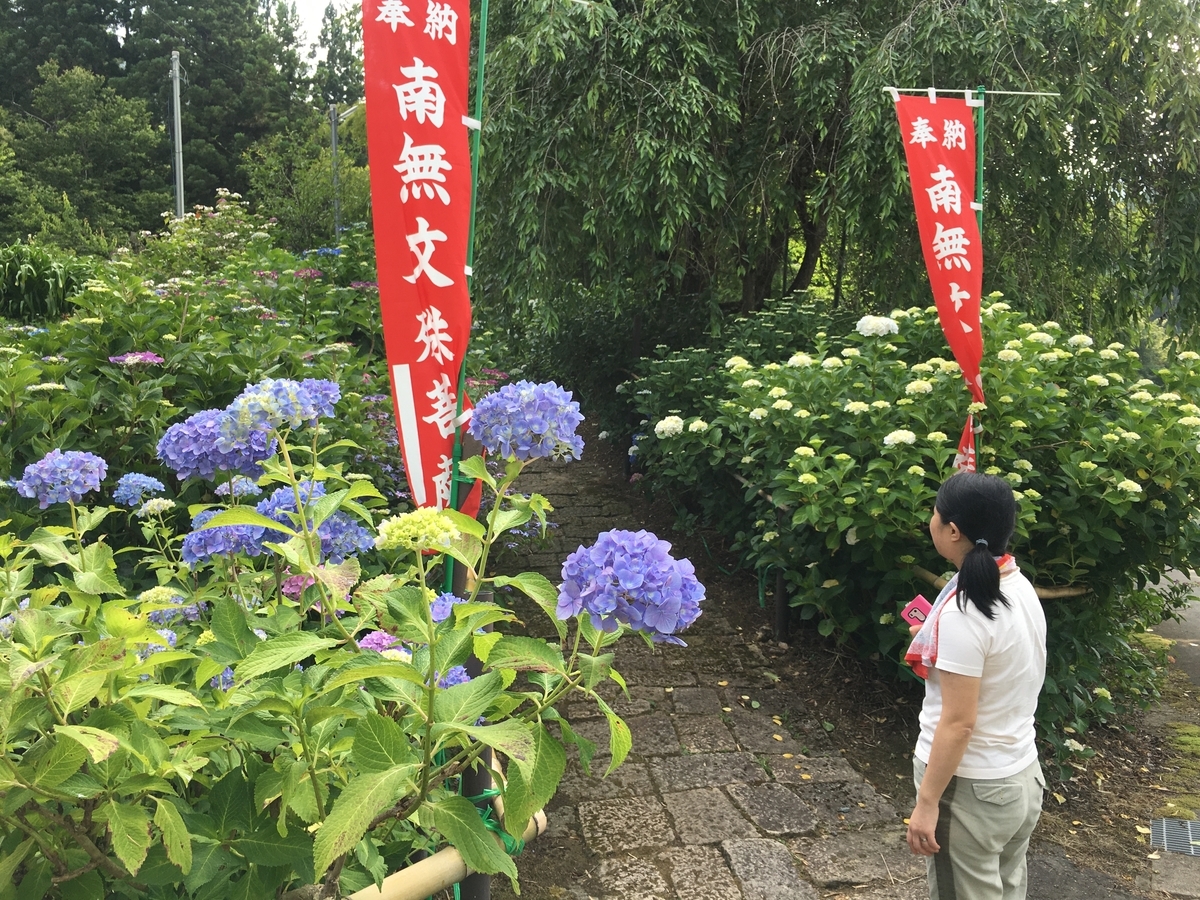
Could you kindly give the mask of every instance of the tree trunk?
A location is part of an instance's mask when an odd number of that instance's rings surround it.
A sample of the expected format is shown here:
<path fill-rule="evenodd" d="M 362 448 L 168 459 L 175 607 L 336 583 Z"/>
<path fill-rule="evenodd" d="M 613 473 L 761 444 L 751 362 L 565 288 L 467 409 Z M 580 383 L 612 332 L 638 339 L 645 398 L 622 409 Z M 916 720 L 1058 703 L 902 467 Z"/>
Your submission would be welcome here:
<path fill-rule="evenodd" d="M 743 286 L 741 312 L 746 315 L 760 310 L 774 282 L 778 269 L 784 258 L 788 236 L 786 228 L 781 228 L 772 234 L 766 247 L 743 277 Z"/>
<path fill-rule="evenodd" d="M 801 215 L 801 229 L 804 246 L 804 254 L 799 269 L 788 290 L 789 294 L 806 290 L 810 285 L 818 263 L 823 242 L 827 234 L 828 214 L 823 214 L 815 221 L 805 215 Z"/>

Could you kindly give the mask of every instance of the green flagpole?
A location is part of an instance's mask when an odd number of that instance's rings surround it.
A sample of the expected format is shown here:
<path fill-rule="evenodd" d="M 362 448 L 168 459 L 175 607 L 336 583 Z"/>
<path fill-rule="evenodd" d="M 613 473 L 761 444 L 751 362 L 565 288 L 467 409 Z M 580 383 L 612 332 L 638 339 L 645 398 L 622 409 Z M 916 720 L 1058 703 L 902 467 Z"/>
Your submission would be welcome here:
<path fill-rule="evenodd" d="M 981 245 L 982 245 L 983 221 L 984 173 L 984 152 L 985 130 L 984 105 L 985 88 L 980 84 L 977 88 L 977 97 L 979 104 L 975 110 L 975 120 L 977 155 L 976 188 L 976 202 L 979 206 L 977 217 Z"/>
<path fill-rule="evenodd" d="M 480 150 L 481 146 L 481 128 L 484 99 L 484 77 L 488 14 L 488 0 L 481 0 L 479 39 L 477 55 L 477 78 L 474 117 L 479 124 L 474 130 L 471 143 L 472 179 L 467 255 L 467 270 L 473 269 Z M 455 427 L 452 458 L 449 509 L 458 509 L 459 468 L 462 456 L 461 428 Z M 463 352 L 458 385 L 456 419 L 462 415 L 466 384 L 467 353 Z M 445 563 L 445 592 L 453 591 L 454 561 L 448 558 Z M 468 290 L 472 284 L 474 275 L 468 275 Z"/>

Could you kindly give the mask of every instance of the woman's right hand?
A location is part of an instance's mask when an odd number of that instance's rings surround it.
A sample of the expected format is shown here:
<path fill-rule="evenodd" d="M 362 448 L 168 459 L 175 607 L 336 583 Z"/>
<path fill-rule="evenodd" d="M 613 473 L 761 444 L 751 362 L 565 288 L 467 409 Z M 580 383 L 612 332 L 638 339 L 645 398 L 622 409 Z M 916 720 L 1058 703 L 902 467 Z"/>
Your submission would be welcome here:
<path fill-rule="evenodd" d="M 915 637 L 915 636 L 920 630 L 922 626 L 914 624 L 910 625 L 909 632 L 910 630 L 910 635 Z"/>

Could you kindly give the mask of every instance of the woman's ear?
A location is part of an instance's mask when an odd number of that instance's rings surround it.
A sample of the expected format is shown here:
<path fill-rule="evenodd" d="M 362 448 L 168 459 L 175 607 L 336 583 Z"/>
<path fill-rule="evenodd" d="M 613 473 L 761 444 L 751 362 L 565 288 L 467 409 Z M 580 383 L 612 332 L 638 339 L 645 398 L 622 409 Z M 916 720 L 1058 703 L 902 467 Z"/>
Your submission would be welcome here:
<path fill-rule="evenodd" d="M 963 539 L 963 534 L 955 522 L 951 522 L 948 524 L 950 540 L 956 542 Z"/>

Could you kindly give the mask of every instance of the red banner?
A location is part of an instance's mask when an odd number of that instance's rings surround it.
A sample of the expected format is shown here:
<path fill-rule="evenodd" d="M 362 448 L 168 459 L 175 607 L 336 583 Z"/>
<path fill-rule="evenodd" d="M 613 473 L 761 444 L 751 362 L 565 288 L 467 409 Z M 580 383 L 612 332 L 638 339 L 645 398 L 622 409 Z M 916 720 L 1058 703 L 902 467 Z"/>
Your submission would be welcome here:
<path fill-rule="evenodd" d="M 465 360 L 471 321 L 466 265 L 471 194 L 470 126 L 479 127 L 467 116 L 470 30 L 469 0 L 363 0 L 365 94 L 374 227 L 384 336 L 401 446 L 415 505 L 443 507 L 449 504 L 454 436 L 457 423 L 459 375 Z"/>
<path fill-rule="evenodd" d="M 980 307 L 983 259 L 976 209 L 976 141 L 972 108 L 965 99 L 935 96 L 895 94 L 896 108 L 907 159 L 922 247 L 942 330 L 975 402 L 984 402 L 980 369 L 983 347 Z M 954 465 L 962 470 L 975 471 L 973 416 L 968 416 Z"/>

